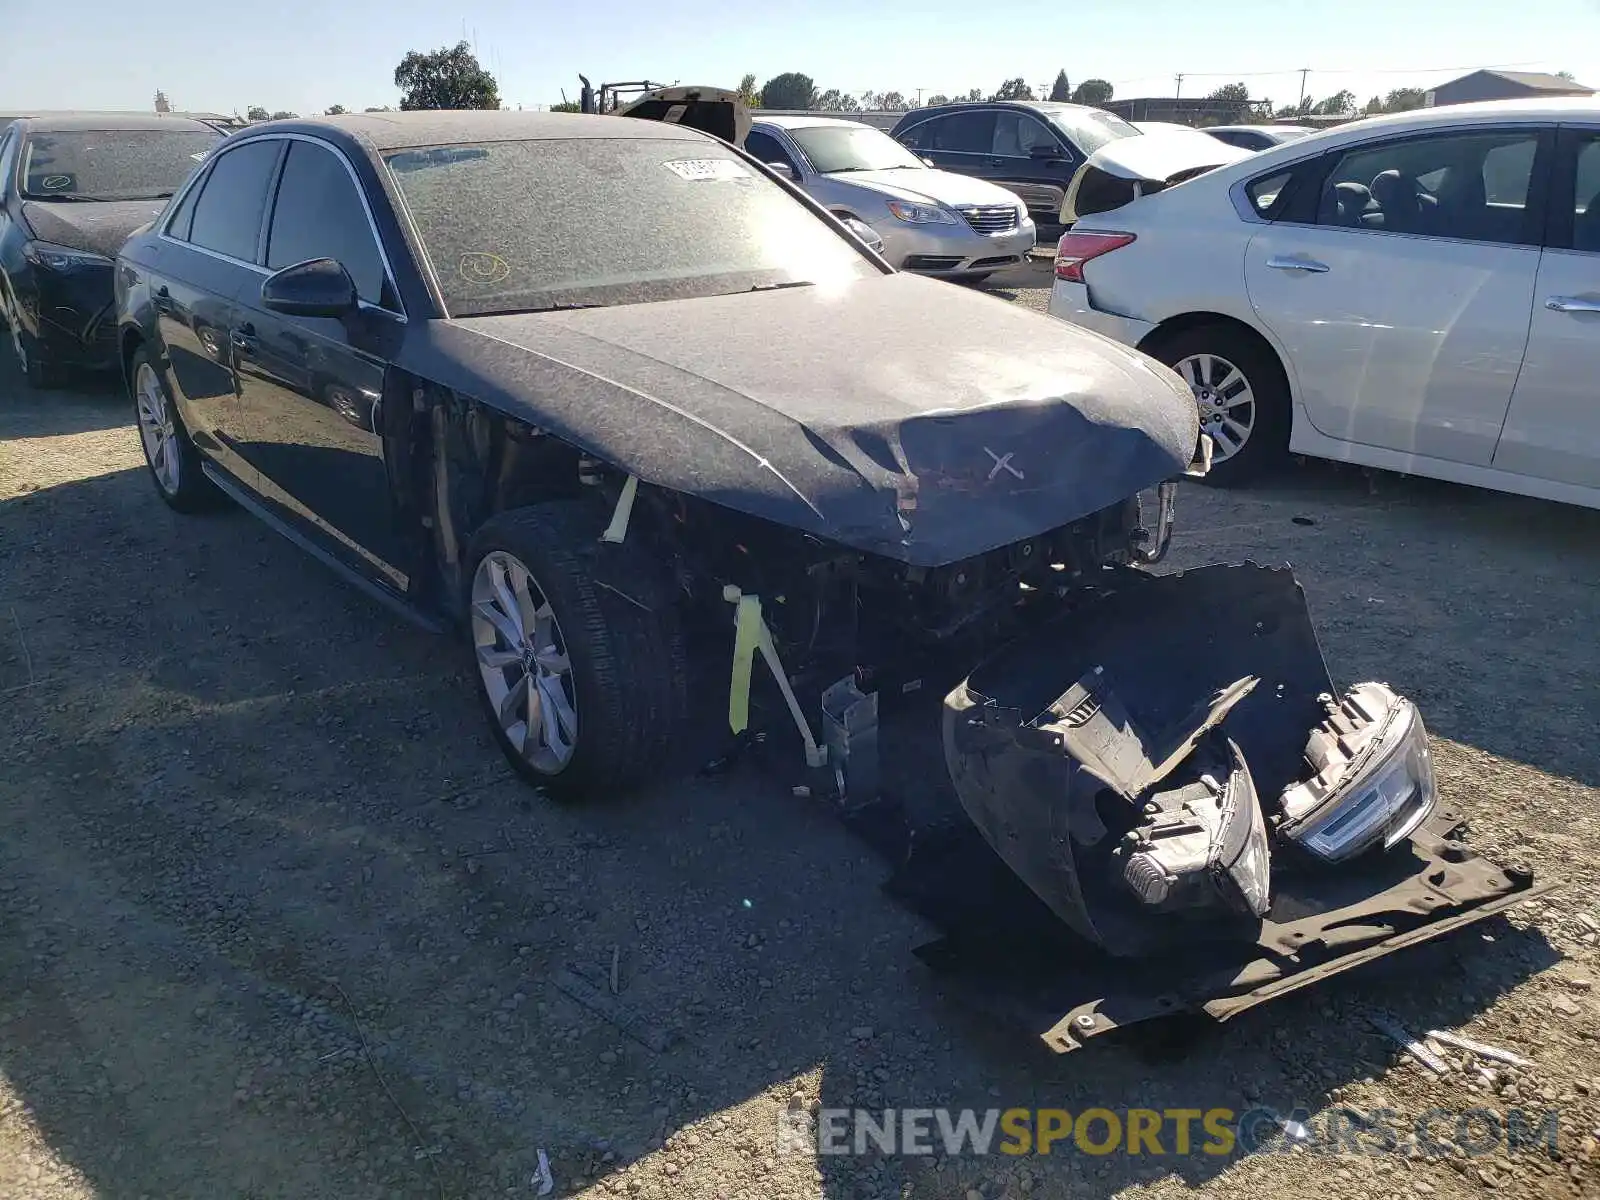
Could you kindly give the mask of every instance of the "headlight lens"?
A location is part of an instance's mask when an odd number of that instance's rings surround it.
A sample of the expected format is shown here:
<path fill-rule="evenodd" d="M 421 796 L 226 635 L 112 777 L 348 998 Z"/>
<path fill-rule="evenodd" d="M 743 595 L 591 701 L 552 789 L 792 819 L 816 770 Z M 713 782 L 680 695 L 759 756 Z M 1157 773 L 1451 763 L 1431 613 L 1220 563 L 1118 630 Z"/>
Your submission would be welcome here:
<path fill-rule="evenodd" d="M 956 224 L 956 218 L 953 214 L 937 206 L 922 205 L 899 200 L 889 200 L 888 209 L 896 218 L 909 223 L 925 223 Z"/>
<path fill-rule="evenodd" d="M 1426 729 L 1414 704 L 1382 684 L 1367 683 L 1350 690 L 1330 712 L 1330 720 L 1312 733 L 1306 756 L 1318 774 L 1288 789 L 1283 796 L 1284 835 L 1327 862 L 1343 862 L 1380 844 L 1387 850 L 1406 840 L 1427 818 L 1435 806 L 1437 794 Z"/>
<path fill-rule="evenodd" d="M 113 265 L 110 259 L 90 252 L 39 241 L 26 243 L 23 251 L 24 257 L 37 267 L 59 272 L 98 268 L 109 268 Z"/>

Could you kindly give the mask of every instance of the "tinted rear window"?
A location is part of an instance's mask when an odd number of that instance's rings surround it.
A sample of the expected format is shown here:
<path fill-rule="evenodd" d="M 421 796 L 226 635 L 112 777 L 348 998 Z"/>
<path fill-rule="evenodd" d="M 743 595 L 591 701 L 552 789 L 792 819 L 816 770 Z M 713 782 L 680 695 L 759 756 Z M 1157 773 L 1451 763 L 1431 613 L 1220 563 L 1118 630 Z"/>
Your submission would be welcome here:
<path fill-rule="evenodd" d="M 81 130 L 64 132 L 41 132 L 28 135 L 22 149 L 22 192 L 31 199 L 84 197 L 103 200 L 164 198 L 177 190 L 223 139 L 216 131 Z"/>
<path fill-rule="evenodd" d="M 451 313 L 460 316 L 585 304 L 614 304 L 729 293 L 774 284 L 842 281 L 879 272 L 848 240 L 724 144 L 703 141 L 598 138 L 469 144 L 399 151 L 385 156 L 419 231 Z"/>

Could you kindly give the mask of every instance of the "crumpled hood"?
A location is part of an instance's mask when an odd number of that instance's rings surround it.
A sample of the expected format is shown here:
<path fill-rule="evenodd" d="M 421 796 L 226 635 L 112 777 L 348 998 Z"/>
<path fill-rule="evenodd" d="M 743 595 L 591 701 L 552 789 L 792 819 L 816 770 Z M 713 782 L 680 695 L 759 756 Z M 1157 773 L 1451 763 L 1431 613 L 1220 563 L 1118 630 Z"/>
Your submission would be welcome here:
<path fill-rule="evenodd" d="M 22 213 L 38 239 L 70 248 L 83 250 L 113 258 L 127 239 L 136 229 L 154 219 L 166 206 L 166 200 L 86 202 L 30 201 L 23 203 Z"/>
<path fill-rule="evenodd" d="M 887 170 L 837 173 L 826 177 L 837 182 L 861 186 L 893 198 L 925 203 L 930 201 L 952 207 L 1008 205 L 1019 208 L 1023 205 L 1016 194 L 1002 187 L 983 180 L 931 168 L 923 170 L 908 168 Z"/>
<path fill-rule="evenodd" d="M 1194 454 L 1199 429 L 1192 397 L 1175 373 L 1097 334 L 943 282 L 895 273 L 832 288 L 821 286 L 588 310 L 433 321 L 407 332 L 402 367 L 521 417 L 645 480 L 870 552 L 926 567 L 956 561 L 1071 523 L 1183 471 Z"/>

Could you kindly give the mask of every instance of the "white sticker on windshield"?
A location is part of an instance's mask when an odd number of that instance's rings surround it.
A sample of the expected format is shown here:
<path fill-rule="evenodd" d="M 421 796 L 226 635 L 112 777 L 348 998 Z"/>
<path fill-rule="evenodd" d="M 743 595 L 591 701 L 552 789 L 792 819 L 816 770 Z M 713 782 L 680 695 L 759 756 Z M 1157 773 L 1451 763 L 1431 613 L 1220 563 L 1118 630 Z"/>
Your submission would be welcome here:
<path fill-rule="evenodd" d="M 726 159 L 696 160 L 667 160 L 663 165 L 681 178 L 690 181 L 721 181 L 747 178 L 752 174 L 744 165 L 736 160 Z"/>

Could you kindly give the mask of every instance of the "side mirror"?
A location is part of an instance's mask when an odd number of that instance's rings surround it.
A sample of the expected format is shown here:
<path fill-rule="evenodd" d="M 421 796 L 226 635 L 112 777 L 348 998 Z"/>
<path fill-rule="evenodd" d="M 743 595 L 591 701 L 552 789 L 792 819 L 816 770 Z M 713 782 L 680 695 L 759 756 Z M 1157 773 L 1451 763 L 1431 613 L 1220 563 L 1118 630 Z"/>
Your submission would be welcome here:
<path fill-rule="evenodd" d="M 1035 160 L 1058 161 L 1067 157 L 1060 148 L 1052 145 L 1044 144 L 1034 144 L 1029 151 L 1029 158 Z"/>
<path fill-rule="evenodd" d="M 795 180 L 795 173 L 792 167 L 786 162 L 768 162 L 765 165 L 776 174 L 792 182 Z"/>
<path fill-rule="evenodd" d="M 323 257 L 283 268 L 262 282 L 262 305 L 270 311 L 292 316 L 339 318 L 354 310 L 358 300 L 356 285 L 346 269 L 336 260 Z"/>

